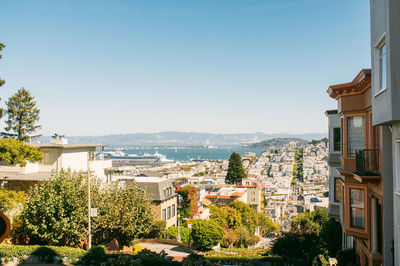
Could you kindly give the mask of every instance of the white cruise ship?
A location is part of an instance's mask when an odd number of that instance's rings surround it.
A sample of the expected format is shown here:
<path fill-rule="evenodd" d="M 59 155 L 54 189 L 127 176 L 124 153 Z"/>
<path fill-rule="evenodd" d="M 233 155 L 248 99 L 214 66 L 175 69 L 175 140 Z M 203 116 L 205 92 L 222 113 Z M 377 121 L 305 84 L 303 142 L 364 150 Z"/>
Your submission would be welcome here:
<path fill-rule="evenodd" d="M 111 159 L 113 167 L 131 166 L 140 165 L 161 165 L 174 162 L 173 160 L 169 160 L 163 155 L 157 152 L 153 154 L 148 154 L 146 153 L 142 155 L 132 154 L 127 154 L 120 150 L 114 151 L 104 152 L 104 159 Z"/>

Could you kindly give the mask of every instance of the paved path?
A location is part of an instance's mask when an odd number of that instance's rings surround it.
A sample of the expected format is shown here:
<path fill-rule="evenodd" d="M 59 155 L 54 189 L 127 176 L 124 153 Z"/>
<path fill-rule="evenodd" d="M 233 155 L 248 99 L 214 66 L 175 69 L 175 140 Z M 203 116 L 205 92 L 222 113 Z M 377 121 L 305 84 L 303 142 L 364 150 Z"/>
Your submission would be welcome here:
<path fill-rule="evenodd" d="M 142 246 L 142 247 L 158 253 L 159 253 L 163 250 L 170 256 L 175 258 L 179 260 L 190 255 L 190 252 L 180 246 L 176 245 L 169 244 L 153 243 L 139 243 L 138 245 Z"/>

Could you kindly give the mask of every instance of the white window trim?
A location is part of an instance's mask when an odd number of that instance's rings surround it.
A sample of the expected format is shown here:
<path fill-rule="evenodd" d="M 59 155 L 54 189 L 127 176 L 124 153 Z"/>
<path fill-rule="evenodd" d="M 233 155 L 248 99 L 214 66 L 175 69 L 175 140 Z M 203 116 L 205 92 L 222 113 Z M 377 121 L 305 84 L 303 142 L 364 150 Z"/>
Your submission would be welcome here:
<path fill-rule="evenodd" d="M 383 33 L 376 43 L 374 47 L 375 53 L 374 57 L 375 63 L 379 68 L 379 71 L 375 71 L 374 77 L 375 79 L 375 83 L 378 81 L 379 84 L 374 84 L 374 88 L 379 87 L 381 82 L 380 78 L 381 67 L 379 63 L 380 56 L 379 53 L 380 48 L 385 44 L 386 44 L 386 33 Z M 379 91 L 376 92 L 373 97 L 377 97 L 381 94 L 387 90 L 387 85 L 386 83 L 386 88 L 380 88 Z M 386 51 L 385 56 L 387 56 L 387 53 Z M 386 63 L 387 61 L 387 57 L 386 58 Z M 379 76 L 378 77 L 378 78 L 375 77 Z"/>

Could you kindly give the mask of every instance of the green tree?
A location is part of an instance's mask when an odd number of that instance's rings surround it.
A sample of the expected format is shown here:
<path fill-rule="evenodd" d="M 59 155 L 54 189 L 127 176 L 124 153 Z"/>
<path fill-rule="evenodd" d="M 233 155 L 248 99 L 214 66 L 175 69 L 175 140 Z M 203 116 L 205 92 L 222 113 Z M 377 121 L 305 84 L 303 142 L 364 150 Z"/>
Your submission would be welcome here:
<path fill-rule="evenodd" d="M 291 186 L 295 186 L 297 183 L 295 179 L 293 177 L 291 181 Z"/>
<path fill-rule="evenodd" d="M 246 175 L 243 166 L 240 154 L 233 152 L 230 157 L 229 161 L 228 170 L 225 181 L 229 184 L 234 184 L 242 181 L 243 178 L 246 178 Z"/>
<path fill-rule="evenodd" d="M 0 211 L 6 214 L 10 220 L 11 224 L 13 223 L 13 217 L 20 215 L 26 203 L 26 196 L 24 192 L 22 191 L 17 192 L 12 190 L 9 190 L 5 188 L 1 188 L 3 189 L 0 189 Z"/>
<path fill-rule="evenodd" d="M 209 220 L 198 219 L 194 221 L 190 235 L 194 245 L 200 250 L 208 250 L 222 241 L 224 237 L 225 233 L 224 229 L 213 221 Z"/>
<path fill-rule="evenodd" d="M 168 239 L 171 239 L 176 240 L 177 238 L 177 233 L 178 231 L 176 226 L 171 226 L 167 228 L 164 233 Z M 183 243 L 188 243 L 189 239 L 189 228 L 182 226 L 180 226 L 180 233 L 181 239 Z"/>
<path fill-rule="evenodd" d="M 281 228 L 282 227 L 278 224 L 274 222 L 273 222 L 271 218 L 265 215 L 265 213 L 260 213 L 257 215 L 258 219 L 258 226 L 260 226 L 261 232 L 262 235 L 267 233 L 270 232 L 276 232 L 280 230 Z"/>
<path fill-rule="evenodd" d="M 127 246 L 131 244 L 134 239 L 148 234 L 151 227 L 152 222 L 151 201 L 146 193 L 135 185 L 123 185 L 120 183 L 115 183 L 107 187 L 103 193 L 102 196 L 101 202 L 98 203 L 99 215 L 96 220 L 97 228 L 108 233 L 109 239 L 115 238 L 121 246 L 125 245 Z"/>
<path fill-rule="evenodd" d="M 30 192 L 27 200 L 27 204 L 22 214 L 23 225 L 21 229 L 24 233 L 30 237 L 31 244 L 42 244 L 62 246 L 75 246 L 86 238 L 87 220 L 87 195 L 82 176 L 77 174 L 71 173 L 71 171 L 62 170 L 57 174 L 53 174 L 52 178 L 48 181 L 40 181 Z"/>
<path fill-rule="evenodd" d="M 211 206 L 210 209 L 210 219 L 212 220 L 219 225 L 224 228 L 234 229 L 241 225 L 242 225 L 242 218 L 241 214 L 238 210 L 226 206 L 224 207 Z"/>
<path fill-rule="evenodd" d="M 7 138 L 9 139 L 0 139 L 0 160 L 9 164 L 18 164 L 23 167 L 26 166 L 27 162 L 35 162 L 39 161 L 43 158 L 42 154 L 37 147 L 32 146 L 24 143 L 18 140 Z"/>
<path fill-rule="evenodd" d="M 34 101 L 34 97 L 30 94 L 31 93 L 23 88 L 17 91 L 17 93 L 10 97 L 6 103 L 7 108 L 6 112 L 7 116 L 5 132 L 3 132 L 3 135 L 15 138 L 22 141 L 26 142 L 33 138 L 41 136 L 39 135 L 31 135 L 42 127 L 38 124 L 40 111 L 36 106 L 36 102 Z"/>
<path fill-rule="evenodd" d="M 296 265 L 311 265 L 315 257 L 323 252 L 318 235 L 314 232 L 308 231 L 310 232 L 286 232 L 274 242 L 272 249 L 273 254 L 281 256 L 285 259 L 290 260 L 297 260 L 297 263 L 293 263 Z"/>
<path fill-rule="evenodd" d="M 257 215 L 251 207 L 247 204 L 240 201 L 232 201 L 228 206 L 233 209 L 236 209 L 241 215 L 242 223 L 248 230 L 251 235 L 254 235 L 255 229 L 257 225 Z"/>

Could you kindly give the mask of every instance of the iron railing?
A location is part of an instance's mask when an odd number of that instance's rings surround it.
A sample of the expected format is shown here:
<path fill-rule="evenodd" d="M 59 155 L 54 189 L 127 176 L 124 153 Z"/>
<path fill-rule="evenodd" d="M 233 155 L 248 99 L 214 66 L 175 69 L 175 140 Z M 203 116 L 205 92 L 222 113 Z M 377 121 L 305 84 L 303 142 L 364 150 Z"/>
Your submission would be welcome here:
<path fill-rule="evenodd" d="M 356 153 L 356 171 L 367 175 L 379 174 L 379 150 L 363 149 L 365 150 L 357 150 Z"/>

